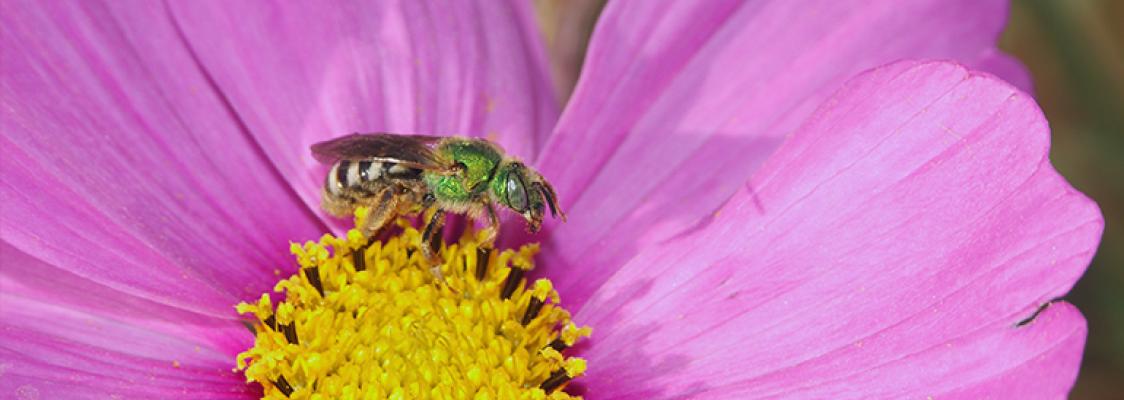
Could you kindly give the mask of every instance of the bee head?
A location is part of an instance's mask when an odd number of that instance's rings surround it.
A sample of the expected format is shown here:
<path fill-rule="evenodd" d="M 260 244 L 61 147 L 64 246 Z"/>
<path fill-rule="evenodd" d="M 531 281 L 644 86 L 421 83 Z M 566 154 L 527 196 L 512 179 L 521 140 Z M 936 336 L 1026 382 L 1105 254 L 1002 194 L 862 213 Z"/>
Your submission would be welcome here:
<path fill-rule="evenodd" d="M 500 166 L 492 185 L 492 194 L 496 202 L 523 216 L 527 223 L 528 231 L 536 232 L 540 229 L 546 207 L 550 207 L 551 215 L 559 217 L 565 220 L 565 215 L 559 211 L 555 194 L 553 189 L 540 174 L 519 162 L 506 162 Z"/>

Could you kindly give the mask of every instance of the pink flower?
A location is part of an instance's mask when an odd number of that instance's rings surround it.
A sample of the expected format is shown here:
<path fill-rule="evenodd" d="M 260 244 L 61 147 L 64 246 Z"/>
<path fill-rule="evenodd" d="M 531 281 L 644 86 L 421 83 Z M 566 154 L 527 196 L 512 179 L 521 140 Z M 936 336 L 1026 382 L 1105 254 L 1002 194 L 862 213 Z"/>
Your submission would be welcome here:
<path fill-rule="evenodd" d="M 3 267 L 0 312 L 0 395 L 53 398 L 248 398 L 256 391 L 231 370 L 235 355 L 252 341 L 231 306 L 267 290 L 292 267 L 287 241 L 313 239 L 335 225 L 316 208 L 321 172 L 306 150 L 311 143 L 354 131 L 487 135 L 534 164 L 554 183 L 571 220 L 532 238 L 544 242 L 539 272 L 553 280 L 578 322 L 595 328 L 588 345 L 578 348 L 590 368 L 576 383 L 588 398 L 984 398 L 1056 398 L 1065 396 L 1075 379 L 1086 332 L 1081 313 L 1060 298 L 1081 275 L 1098 243 L 1103 224 L 1097 205 L 1070 187 L 1048 162 L 1048 125 L 1026 91 L 1030 82 L 1020 65 L 993 48 L 1007 9 L 1002 1 L 613 2 L 601 15 L 576 92 L 561 113 L 548 84 L 543 52 L 525 2 L 348 4 L 326 9 L 315 3 L 219 2 L 5 2 L 0 13 Z M 898 61 L 948 58 L 957 62 Z"/>

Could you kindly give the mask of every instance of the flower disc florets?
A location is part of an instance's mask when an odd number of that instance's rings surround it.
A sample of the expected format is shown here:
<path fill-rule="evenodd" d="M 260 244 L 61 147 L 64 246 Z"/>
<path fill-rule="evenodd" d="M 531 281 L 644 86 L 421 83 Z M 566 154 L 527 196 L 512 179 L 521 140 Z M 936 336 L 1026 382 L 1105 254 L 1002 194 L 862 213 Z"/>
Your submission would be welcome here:
<path fill-rule="evenodd" d="M 402 233 L 382 242 L 370 242 L 354 229 L 342 238 L 326 234 L 317 242 L 291 245 L 302 271 L 278 283 L 273 291 L 285 294 L 276 305 L 267 292 L 254 304 L 240 303 L 237 311 L 254 315 L 255 345 L 237 357 L 237 368 L 264 387 L 264 398 L 386 398 L 565 399 L 576 398 L 558 389 L 585 371 L 585 359 L 562 356 L 562 352 L 591 331 L 572 324 L 549 280 L 539 280 L 528 286 L 522 275 L 533 266 L 534 244 L 496 253 L 478 248 L 477 233 L 469 228 L 456 243 L 440 248 L 445 283 L 436 280 L 420 250 L 420 232 L 401 221 Z"/>

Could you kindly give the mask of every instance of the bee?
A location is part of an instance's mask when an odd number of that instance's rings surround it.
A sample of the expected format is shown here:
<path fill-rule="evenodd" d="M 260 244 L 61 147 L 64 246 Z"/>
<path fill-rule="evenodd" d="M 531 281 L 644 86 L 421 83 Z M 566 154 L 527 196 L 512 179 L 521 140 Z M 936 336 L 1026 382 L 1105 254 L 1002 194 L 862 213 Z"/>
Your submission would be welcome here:
<path fill-rule="evenodd" d="M 422 233 L 423 251 L 428 259 L 434 260 L 446 213 L 464 214 L 475 219 L 485 218 L 487 225 L 481 248 L 492 249 L 500 224 L 496 209 L 497 204 L 523 217 L 530 233 L 540 230 L 546 207 L 553 216 L 565 220 L 553 188 L 540 174 L 517 159 L 506 154 L 501 147 L 485 139 L 380 133 L 350 135 L 314 144 L 311 148 L 312 154 L 319 162 L 332 165 L 325 181 L 322 193 L 322 207 L 331 215 L 343 217 L 353 214 L 357 207 L 366 206 L 371 210 L 359 227 L 367 237 L 373 237 L 397 217 L 421 211 L 433 212 Z"/>

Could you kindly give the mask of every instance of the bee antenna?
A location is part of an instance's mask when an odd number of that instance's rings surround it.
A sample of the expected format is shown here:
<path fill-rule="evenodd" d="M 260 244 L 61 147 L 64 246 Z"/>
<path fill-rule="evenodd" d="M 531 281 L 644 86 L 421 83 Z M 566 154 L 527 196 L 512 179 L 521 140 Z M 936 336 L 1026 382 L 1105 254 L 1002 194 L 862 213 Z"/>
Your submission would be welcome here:
<path fill-rule="evenodd" d="M 543 195 L 546 199 L 546 202 L 551 212 L 551 215 L 555 217 L 560 217 L 564 222 L 566 218 L 564 213 L 559 212 L 555 196 L 552 188 L 547 184 L 536 183 L 539 190 Z"/>

